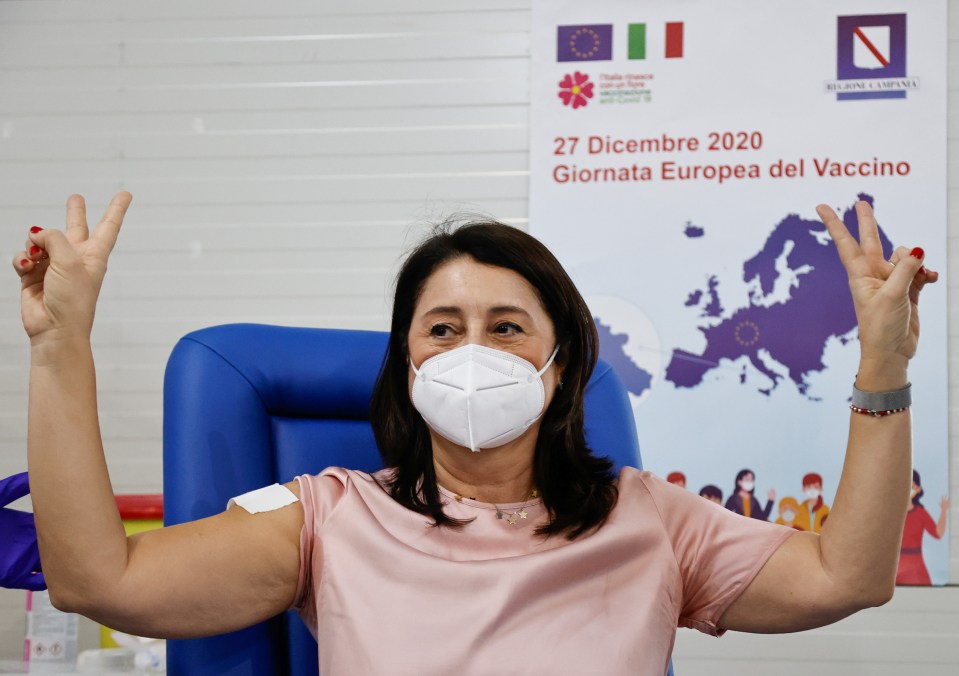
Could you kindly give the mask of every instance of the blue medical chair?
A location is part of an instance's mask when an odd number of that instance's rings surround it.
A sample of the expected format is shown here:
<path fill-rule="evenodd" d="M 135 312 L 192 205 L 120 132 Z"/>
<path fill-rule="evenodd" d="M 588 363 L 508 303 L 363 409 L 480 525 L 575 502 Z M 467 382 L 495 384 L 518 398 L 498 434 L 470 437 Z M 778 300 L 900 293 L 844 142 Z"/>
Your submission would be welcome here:
<path fill-rule="evenodd" d="M 164 389 L 164 507 L 167 526 L 221 513 L 230 497 L 305 473 L 314 474 L 331 465 L 373 472 L 382 466 L 368 420 L 369 400 L 388 342 L 384 332 L 297 328 L 238 323 L 199 330 L 183 337 L 173 350 L 166 369 Z M 168 642 L 168 665 L 170 676 L 317 676 L 317 644 L 298 617 L 290 612 L 244 630 L 210 638 Z M 634 422 L 625 387 L 609 365 L 600 361 L 589 384 L 586 399 L 586 426 L 589 445 L 598 453 L 609 456 L 617 466 L 641 466 Z"/>

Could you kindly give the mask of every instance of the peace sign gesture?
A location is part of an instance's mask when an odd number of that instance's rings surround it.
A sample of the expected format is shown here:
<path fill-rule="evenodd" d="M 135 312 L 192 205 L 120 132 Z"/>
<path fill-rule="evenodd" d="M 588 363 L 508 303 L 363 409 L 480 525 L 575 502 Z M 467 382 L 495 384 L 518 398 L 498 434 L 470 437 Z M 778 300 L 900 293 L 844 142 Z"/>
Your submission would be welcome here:
<path fill-rule="evenodd" d="M 900 246 L 887 261 L 884 257 L 876 220 L 868 202 L 860 201 L 855 206 L 859 228 L 859 243 L 852 235 L 830 207 L 821 204 L 817 208 L 817 212 L 830 233 L 847 273 L 859 326 L 859 335 L 863 360 L 875 364 L 904 368 L 916 351 L 919 334 L 918 299 L 924 285 L 938 281 L 938 273 L 923 267 L 924 251 L 917 247 L 910 250 Z"/>
<path fill-rule="evenodd" d="M 114 196 L 103 217 L 91 235 L 87 224 L 85 202 L 81 195 L 71 195 L 67 202 L 66 231 L 46 230 L 36 226 L 30 229 L 25 248 L 14 257 L 13 265 L 21 280 L 21 310 L 23 325 L 34 346 L 47 340 L 74 337 L 89 338 L 97 300 L 107 267 L 107 260 L 115 244 L 124 216 L 133 197 L 127 192 L 120 192 Z"/>

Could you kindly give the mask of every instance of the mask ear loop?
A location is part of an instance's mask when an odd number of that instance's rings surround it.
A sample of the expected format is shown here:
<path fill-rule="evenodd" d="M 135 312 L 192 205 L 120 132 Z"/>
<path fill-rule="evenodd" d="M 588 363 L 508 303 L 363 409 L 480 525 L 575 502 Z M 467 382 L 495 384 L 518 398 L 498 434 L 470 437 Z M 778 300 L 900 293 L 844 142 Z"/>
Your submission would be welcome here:
<path fill-rule="evenodd" d="M 530 382 L 534 378 L 540 378 L 548 369 L 553 363 L 558 353 L 560 346 L 557 344 L 549 358 L 546 363 L 534 376 L 530 376 Z"/>

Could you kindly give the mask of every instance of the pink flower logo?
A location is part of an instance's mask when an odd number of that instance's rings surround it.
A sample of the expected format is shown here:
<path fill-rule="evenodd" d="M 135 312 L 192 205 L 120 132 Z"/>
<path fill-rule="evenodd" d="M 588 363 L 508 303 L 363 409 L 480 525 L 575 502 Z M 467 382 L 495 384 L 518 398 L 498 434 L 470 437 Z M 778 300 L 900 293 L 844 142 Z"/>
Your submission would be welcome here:
<path fill-rule="evenodd" d="M 570 106 L 574 109 L 587 105 L 589 99 L 593 97 L 593 83 L 589 81 L 589 77 L 585 74 L 578 71 L 571 75 L 567 73 L 559 84 L 560 90 L 557 95 L 562 99 L 564 105 Z"/>

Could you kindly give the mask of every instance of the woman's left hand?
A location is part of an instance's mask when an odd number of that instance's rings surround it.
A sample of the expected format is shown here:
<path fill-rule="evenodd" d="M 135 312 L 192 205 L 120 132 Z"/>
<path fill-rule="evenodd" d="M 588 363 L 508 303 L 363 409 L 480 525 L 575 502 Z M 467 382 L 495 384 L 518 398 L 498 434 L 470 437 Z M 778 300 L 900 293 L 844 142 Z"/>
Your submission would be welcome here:
<path fill-rule="evenodd" d="M 820 533 L 793 533 L 772 555 L 740 596 L 727 608 L 718 624 L 719 628 L 767 633 L 802 630 L 829 624 L 862 609 L 884 604 L 892 598 L 901 550 L 903 526 L 912 478 L 912 446 L 911 415 L 906 411 L 894 415 L 875 417 L 850 413 L 847 448 L 842 473 L 828 521 Z M 816 209 L 835 243 L 848 278 L 858 322 L 861 357 L 856 382 L 860 390 L 886 392 L 904 387 L 908 382 L 907 364 L 916 352 L 919 336 L 918 297 L 925 284 L 937 281 L 938 274 L 924 267 L 922 249 L 899 248 L 886 261 L 877 225 L 869 204 L 861 201 L 855 205 L 860 235 L 858 243 L 832 209 L 822 204 Z M 945 511 L 935 529 L 940 538 L 945 532 Z M 824 305 L 834 299 L 822 298 Z"/>
<path fill-rule="evenodd" d="M 848 276 L 859 327 L 862 361 L 882 367 L 897 367 L 904 370 L 909 360 L 916 354 L 919 335 L 918 299 L 923 286 L 938 281 L 938 273 L 923 266 L 923 249 L 899 247 L 887 261 L 884 257 L 878 227 L 871 207 L 866 201 L 858 201 L 856 207 L 859 230 L 859 243 L 849 232 L 845 225 L 828 205 L 818 205 L 817 212 L 832 237 Z"/>

